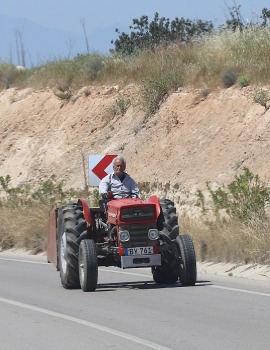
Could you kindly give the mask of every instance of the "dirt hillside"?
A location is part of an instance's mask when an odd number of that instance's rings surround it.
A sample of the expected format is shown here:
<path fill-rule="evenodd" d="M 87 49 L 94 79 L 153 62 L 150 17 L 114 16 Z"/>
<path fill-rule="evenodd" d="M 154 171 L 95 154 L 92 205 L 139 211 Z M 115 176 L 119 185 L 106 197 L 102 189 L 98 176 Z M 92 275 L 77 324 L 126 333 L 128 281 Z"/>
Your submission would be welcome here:
<path fill-rule="evenodd" d="M 204 94 L 199 90 L 180 89 L 169 97 L 156 115 L 146 118 L 144 112 L 139 108 L 137 87 L 131 85 L 122 90 L 117 86 L 107 86 L 84 88 L 74 94 L 69 102 L 58 99 L 51 89 L 35 91 L 29 89 L 21 90 L 11 89 L 1 92 L 0 97 L 1 138 L 0 159 L 0 176 L 10 175 L 14 186 L 27 182 L 35 183 L 55 173 L 59 179 L 65 179 L 67 187 L 79 188 L 84 186 L 83 158 L 91 154 L 117 153 L 126 157 L 128 163 L 127 170 L 138 182 L 158 183 L 168 190 L 167 196 L 186 206 L 193 205 L 196 200 L 195 193 L 197 189 L 205 189 L 205 182 L 227 183 L 233 180 L 235 175 L 242 172 L 243 167 L 247 167 L 253 172 L 259 175 L 263 181 L 270 184 L 270 111 L 253 101 L 254 91 L 249 87 L 241 89 L 235 87 Z M 119 93 L 133 103 L 124 116 L 110 114 L 109 110 L 114 104 Z"/>

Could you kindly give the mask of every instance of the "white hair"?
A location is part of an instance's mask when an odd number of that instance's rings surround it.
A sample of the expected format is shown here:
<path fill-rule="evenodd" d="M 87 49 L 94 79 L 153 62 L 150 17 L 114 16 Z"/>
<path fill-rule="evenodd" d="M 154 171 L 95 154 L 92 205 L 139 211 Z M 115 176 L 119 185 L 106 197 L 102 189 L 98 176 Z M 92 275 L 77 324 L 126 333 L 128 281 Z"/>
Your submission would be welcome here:
<path fill-rule="evenodd" d="M 124 164 L 126 167 L 126 161 L 124 157 L 120 155 L 116 157 L 113 159 L 113 165 L 114 165 L 116 161 L 121 160 Z"/>

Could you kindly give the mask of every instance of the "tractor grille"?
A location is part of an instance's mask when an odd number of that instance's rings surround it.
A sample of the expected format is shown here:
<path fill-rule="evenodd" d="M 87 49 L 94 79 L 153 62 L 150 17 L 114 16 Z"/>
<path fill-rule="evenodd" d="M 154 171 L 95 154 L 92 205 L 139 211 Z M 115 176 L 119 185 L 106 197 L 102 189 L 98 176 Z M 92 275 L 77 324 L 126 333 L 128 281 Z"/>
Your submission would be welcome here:
<path fill-rule="evenodd" d="M 134 221 L 151 220 L 155 219 L 155 206 L 151 205 L 147 205 L 149 206 L 131 206 L 126 208 L 122 208 L 121 211 L 121 221 L 126 222 Z"/>
<path fill-rule="evenodd" d="M 150 245 L 154 245 L 155 241 L 154 242 L 148 239 L 148 232 L 150 228 L 155 228 L 157 227 L 153 224 L 139 224 L 135 225 L 121 225 L 121 229 L 128 230 L 130 234 L 130 241 L 126 243 L 123 243 L 123 246 L 128 247 L 142 247 Z"/>

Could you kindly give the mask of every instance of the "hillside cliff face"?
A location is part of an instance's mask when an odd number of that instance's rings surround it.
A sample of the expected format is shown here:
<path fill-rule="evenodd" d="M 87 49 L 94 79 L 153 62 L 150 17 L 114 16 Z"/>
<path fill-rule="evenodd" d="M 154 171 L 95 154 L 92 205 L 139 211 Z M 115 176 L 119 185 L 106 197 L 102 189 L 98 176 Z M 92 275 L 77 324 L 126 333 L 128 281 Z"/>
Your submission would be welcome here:
<path fill-rule="evenodd" d="M 21 90 L 11 89 L 1 92 L 0 97 L 1 138 L 0 159 L 0 176 L 10 175 L 14 186 L 28 182 L 35 183 L 55 174 L 59 180 L 64 178 L 67 187 L 82 188 L 86 184 L 83 168 L 83 159 L 87 160 L 88 155 L 112 153 L 121 154 L 127 159 L 127 171 L 139 182 L 149 182 L 153 184 L 151 191 L 158 194 L 165 189 L 168 197 L 173 199 L 184 207 L 195 204 L 195 193 L 197 189 L 204 190 L 206 181 L 221 184 L 231 182 L 237 174 L 241 173 L 244 167 L 248 167 L 253 173 L 258 174 L 263 181 L 270 183 L 270 111 L 253 102 L 253 92 L 251 87 L 241 89 L 234 87 L 213 92 L 207 95 L 198 90 L 181 89 L 170 96 L 155 115 L 146 118 L 140 106 L 137 86 L 130 85 L 121 91 L 117 86 L 84 88 L 74 93 L 69 102 L 59 100 L 51 89 L 35 91 L 29 89 Z M 111 109 L 120 93 L 123 98 L 131 99 L 132 104 L 123 116 L 113 114 Z"/>

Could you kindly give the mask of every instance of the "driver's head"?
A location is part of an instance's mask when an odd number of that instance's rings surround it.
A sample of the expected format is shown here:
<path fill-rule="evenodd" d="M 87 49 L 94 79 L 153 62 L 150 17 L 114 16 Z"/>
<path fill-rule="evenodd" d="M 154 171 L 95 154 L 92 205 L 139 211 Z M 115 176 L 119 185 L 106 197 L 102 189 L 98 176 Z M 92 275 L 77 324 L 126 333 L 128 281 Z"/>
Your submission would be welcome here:
<path fill-rule="evenodd" d="M 120 178 L 122 177 L 126 168 L 126 163 L 125 159 L 121 156 L 117 156 L 113 161 L 113 166 L 114 174 L 118 176 Z"/>

